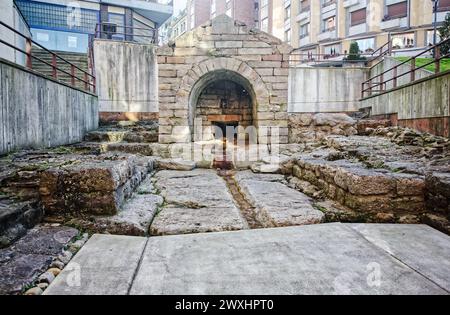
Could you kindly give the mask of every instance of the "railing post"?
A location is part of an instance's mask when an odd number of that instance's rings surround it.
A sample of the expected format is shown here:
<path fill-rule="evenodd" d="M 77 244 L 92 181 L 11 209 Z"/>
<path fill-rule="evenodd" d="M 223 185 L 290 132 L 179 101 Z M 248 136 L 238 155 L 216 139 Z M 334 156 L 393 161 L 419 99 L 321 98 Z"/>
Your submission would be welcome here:
<path fill-rule="evenodd" d="M 53 53 L 52 56 L 52 77 L 55 79 L 57 79 L 57 61 L 56 54 Z"/>
<path fill-rule="evenodd" d="M 26 60 L 26 64 L 27 68 L 31 69 L 33 68 L 32 55 L 32 42 L 30 38 L 27 38 L 26 41 L 26 56 L 27 56 Z"/>
<path fill-rule="evenodd" d="M 384 91 L 384 76 L 383 72 L 380 76 L 380 81 L 379 88 L 380 86 L 380 91 Z"/>
<path fill-rule="evenodd" d="M 92 88 L 93 86 L 93 91 L 92 91 L 95 95 L 96 91 L 96 78 L 94 75 L 92 82 L 93 80 L 93 85 Z"/>
<path fill-rule="evenodd" d="M 85 89 L 87 92 L 89 87 L 88 82 L 88 75 L 85 71 L 84 76 L 85 85 Z"/>
<path fill-rule="evenodd" d="M 394 71 L 393 78 L 393 87 L 396 88 L 397 86 L 398 69 L 398 68 L 396 65 L 393 70 Z"/>
<path fill-rule="evenodd" d="M 434 47 L 435 51 L 434 55 L 435 59 L 435 74 L 440 73 L 440 47 L 436 46 Z"/>
<path fill-rule="evenodd" d="M 364 97 L 364 94 L 365 90 L 364 92 L 365 82 L 363 82 L 361 88 L 361 96 L 362 100 Z"/>
<path fill-rule="evenodd" d="M 393 40 L 389 39 L 388 44 L 388 55 L 391 56 L 392 50 L 392 41 Z"/>
<path fill-rule="evenodd" d="M 72 63 L 71 68 L 71 85 L 74 86 L 75 86 L 75 67 Z"/>
<path fill-rule="evenodd" d="M 414 56 L 411 60 L 411 82 L 414 82 L 415 81 L 415 77 L 416 63 L 416 59 Z"/>

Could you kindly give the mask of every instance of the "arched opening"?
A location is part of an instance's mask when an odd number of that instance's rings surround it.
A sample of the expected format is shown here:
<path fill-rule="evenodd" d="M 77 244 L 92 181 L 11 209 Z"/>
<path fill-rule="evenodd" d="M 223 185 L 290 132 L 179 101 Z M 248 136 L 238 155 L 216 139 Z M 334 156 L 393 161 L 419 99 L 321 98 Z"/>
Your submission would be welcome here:
<path fill-rule="evenodd" d="M 237 129 L 245 130 L 249 127 L 254 125 L 254 118 L 256 115 L 256 98 L 252 87 L 249 81 L 236 72 L 227 70 L 218 70 L 208 73 L 199 79 L 197 83 L 193 86 L 189 103 L 189 119 L 194 141 L 200 139 L 204 141 L 217 140 L 218 135 L 217 130 L 221 131 L 223 136 L 227 136 L 227 130 L 239 130 Z M 235 132 L 235 141 L 239 135 Z M 201 137 L 199 138 L 197 133 L 201 133 Z"/>

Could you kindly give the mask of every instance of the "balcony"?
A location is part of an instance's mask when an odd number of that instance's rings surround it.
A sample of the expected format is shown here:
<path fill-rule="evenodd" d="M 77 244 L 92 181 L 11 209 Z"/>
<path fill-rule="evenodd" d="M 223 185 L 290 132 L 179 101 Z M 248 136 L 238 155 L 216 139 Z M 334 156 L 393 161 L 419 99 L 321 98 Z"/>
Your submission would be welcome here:
<path fill-rule="evenodd" d="M 301 35 L 299 41 L 299 47 L 305 46 L 311 44 L 310 38 L 309 34 L 303 34 L 305 35 Z"/>
<path fill-rule="evenodd" d="M 406 16 L 390 17 L 388 16 L 384 18 L 380 24 L 380 28 L 383 30 L 387 30 L 392 29 L 407 27 L 408 25 L 408 20 Z"/>
<path fill-rule="evenodd" d="M 336 39 L 337 38 L 337 34 L 336 27 L 332 27 L 332 28 L 327 29 L 322 32 L 322 33 L 318 35 L 318 41 L 323 41 L 332 39 Z"/>
<path fill-rule="evenodd" d="M 369 30 L 365 21 L 363 21 L 363 22 L 349 27 L 348 32 L 348 36 L 352 36 L 360 34 L 365 33 Z"/>
<path fill-rule="evenodd" d="M 310 16 L 310 11 L 308 7 L 308 10 L 303 10 L 298 14 L 296 18 L 296 22 L 300 22 L 305 20 L 309 18 Z"/>
<path fill-rule="evenodd" d="M 123 1 L 125 0 L 102 0 L 102 3 L 107 4 L 123 7 L 126 1 L 126 6 L 133 9 L 138 13 L 154 22 L 159 25 L 163 24 L 173 13 L 173 6 L 170 2 L 163 0 L 155 0 L 151 1 L 141 0 Z"/>

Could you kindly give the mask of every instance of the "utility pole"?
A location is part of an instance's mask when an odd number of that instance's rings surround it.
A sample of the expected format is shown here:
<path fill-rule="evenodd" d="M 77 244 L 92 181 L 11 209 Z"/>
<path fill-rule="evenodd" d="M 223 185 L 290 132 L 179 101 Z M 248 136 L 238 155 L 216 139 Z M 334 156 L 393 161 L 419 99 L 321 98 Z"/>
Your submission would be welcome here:
<path fill-rule="evenodd" d="M 434 47 L 437 43 L 437 20 L 438 6 L 439 0 L 431 0 L 433 3 L 434 21 L 434 28 L 433 43 Z"/>

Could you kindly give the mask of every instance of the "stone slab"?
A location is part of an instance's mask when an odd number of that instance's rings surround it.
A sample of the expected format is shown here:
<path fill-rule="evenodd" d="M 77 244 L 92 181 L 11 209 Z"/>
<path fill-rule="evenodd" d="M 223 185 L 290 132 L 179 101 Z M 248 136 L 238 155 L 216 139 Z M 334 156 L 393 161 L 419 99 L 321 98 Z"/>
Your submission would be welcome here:
<path fill-rule="evenodd" d="M 255 295 L 278 294 L 446 294 L 447 292 L 367 240 L 350 228 L 341 224 L 326 224 L 309 226 L 221 233 L 199 234 L 151 238 L 148 243 L 141 265 L 131 289 L 130 294 L 154 294 L 183 295 L 222 294 L 228 295 L 241 294 Z M 414 246 L 407 238 L 399 243 Z M 380 283 L 375 282 L 377 273 L 380 277 Z M 434 248 L 434 243 L 429 243 L 430 248 Z M 395 237 L 396 242 L 401 241 Z M 448 237 L 446 243 L 450 244 Z"/>
<path fill-rule="evenodd" d="M 17 294 L 21 292 L 23 288 L 48 269 L 53 259 L 61 253 L 63 249 L 74 237 L 78 235 L 78 230 L 72 228 L 64 227 L 37 226 L 27 232 L 27 234 L 10 247 L 4 249 L 0 249 L 0 294 Z"/>
<path fill-rule="evenodd" d="M 51 284 L 44 294 L 49 295 L 126 295 L 130 287 L 142 253 L 148 239 L 140 237 L 94 235 L 62 272 Z"/>
<path fill-rule="evenodd" d="M 397 259 L 431 280 L 444 289 L 450 292 L 450 244 L 448 236 L 435 230 L 429 226 L 423 225 L 397 225 L 375 224 L 371 225 L 363 224 L 353 224 L 349 226 L 358 232 L 371 242 L 384 250 Z"/>
<path fill-rule="evenodd" d="M 242 216 L 237 208 L 224 180 L 218 176 L 216 172 L 211 170 L 197 169 L 192 171 L 160 171 L 155 176 L 155 185 L 160 191 L 161 196 L 165 198 L 165 206 L 155 218 L 151 226 L 151 235 L 166 235 L 211 232 L 229 231 L 249 228 Z"/>
<path fill-rule="evenodd" d="M 312 201 L 309 197 L 302 193 L 289 187 L 282 182 L 270 181 L 265 180 L 265 178 L 274 178 L 274 176 L 262 176 L 258 174 L 253 175 L 248 172 L 244 172 L 247 174 L 240 175 L 236 175 L 236 179 L 243 193 L 250 203 L 256 207 L 257 214 L 257 218 L 264 227 L 276 227 L 300 225 L 321 223 L 324 219 L 324 214 L 312 206 Z"/>

